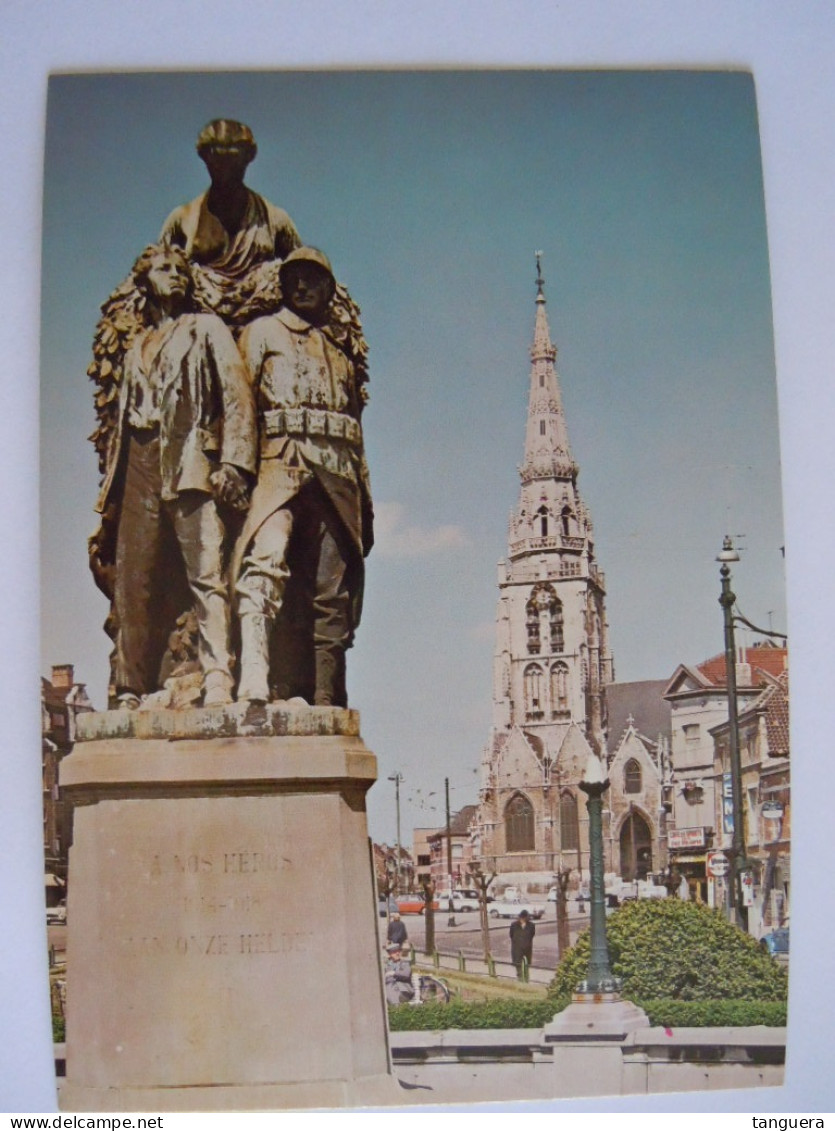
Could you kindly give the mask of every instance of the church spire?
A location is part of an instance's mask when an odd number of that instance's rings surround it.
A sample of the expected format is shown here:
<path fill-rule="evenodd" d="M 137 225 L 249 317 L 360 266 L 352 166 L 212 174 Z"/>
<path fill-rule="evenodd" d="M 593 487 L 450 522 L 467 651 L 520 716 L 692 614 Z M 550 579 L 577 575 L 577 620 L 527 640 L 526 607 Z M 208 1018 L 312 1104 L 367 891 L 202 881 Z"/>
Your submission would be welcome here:
<path fill-rule="evenodd" d="M 551 340 L 547 316 L 541 261 L 542 252 L 536 252 L 537 275 L 536 311 L 533 344 L 530 352 L 531 360 L 530 388 L 524 462 L 519 471 L 523 484 L 536 480 L 555 477 L 572 481 L 576 478 L 577 468 L 571 455 L 559 384 L 555 366 L 557 351 Z"/>

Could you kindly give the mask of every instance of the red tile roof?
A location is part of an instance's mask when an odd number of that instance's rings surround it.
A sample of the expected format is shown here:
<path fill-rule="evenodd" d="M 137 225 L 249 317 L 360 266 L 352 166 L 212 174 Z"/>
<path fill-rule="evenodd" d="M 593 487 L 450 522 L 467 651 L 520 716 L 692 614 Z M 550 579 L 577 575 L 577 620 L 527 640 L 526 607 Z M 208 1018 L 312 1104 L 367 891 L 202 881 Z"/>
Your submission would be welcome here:
<path fill-rule="evenodd" d="M 767 706 L 765 718 L 770 756 L 788 755 L 790 750 L 789 715 L 788 671 L 784 671 L 778 678 L 775 684 L 763 693 L 759 704 Z"/>
<path fill-rule="evenodd" d="M 761 673 L 765 672 L 774 677 L 779 677 L 788 667 L 788 649 L 767 644 L 760 644 L 738 650 L 743 656 L 742 662 L 749 664 L 751 668 L 752 685 L 763 686 L 768 682 Z M 724 687 L 726 682 L 725 653 L 721 653 L 698 665 L 698 671 L 714 685 Z"/>

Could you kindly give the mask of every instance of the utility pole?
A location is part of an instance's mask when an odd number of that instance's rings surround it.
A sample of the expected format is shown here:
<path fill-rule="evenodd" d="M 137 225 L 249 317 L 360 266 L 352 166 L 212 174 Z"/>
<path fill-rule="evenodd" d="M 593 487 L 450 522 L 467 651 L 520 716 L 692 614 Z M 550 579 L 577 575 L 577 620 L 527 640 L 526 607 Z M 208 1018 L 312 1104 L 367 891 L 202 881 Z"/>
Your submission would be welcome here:
<path fill-rule="evenodd" d="M 449 900 L 448 909 L 449 915 L 448 922 L 448 926 L 456 926 L 454 914 L 452 860 L 451 817 L 450 811 L 449 788 L 449 779 L 445 777 L 446 830 L 447 838 L 447 856 L 448 888 Z"/>
<path fill-rule="evenodd" d="M 400 809 L 400 783 L 403 779 L 402 775 L 398 770 L 393 774 L 388 776 L 388 780 L 395 782 L 396 804 L 396 865 L 397 863 L 395 885 L 396 883 L 396 891 L 400 891 L 401 867 L 401 832 Z"/>
<path fill-rule="evenodd" d="M 434 903 L 435 884 L 430 877 L 421 882 L 424 898 L 425 931 L 424 944 L 424 954 L 431 957 L 435 952 Z"/>

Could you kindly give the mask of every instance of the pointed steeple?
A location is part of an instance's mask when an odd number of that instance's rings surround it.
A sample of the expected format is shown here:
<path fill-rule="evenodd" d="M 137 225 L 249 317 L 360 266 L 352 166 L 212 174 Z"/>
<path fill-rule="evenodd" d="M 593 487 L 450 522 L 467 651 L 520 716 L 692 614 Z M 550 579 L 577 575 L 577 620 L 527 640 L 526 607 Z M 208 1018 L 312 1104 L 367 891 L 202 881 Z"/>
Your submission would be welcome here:
<path fill-rule="evenodd" d="M 551 340 L 547 317 L 543 278 L 541 270 L 541 252 L 536 252 L 537 280 L 536 311 L 533 344 L 530 352 L 531 360 L 530 389 L 524 459 L 520 472 L 523 484 L 536 479 L 554 477 L 574 479 L 578 471 L 571 454 L 559 383 L 555 366 L 557 351 Z"/>

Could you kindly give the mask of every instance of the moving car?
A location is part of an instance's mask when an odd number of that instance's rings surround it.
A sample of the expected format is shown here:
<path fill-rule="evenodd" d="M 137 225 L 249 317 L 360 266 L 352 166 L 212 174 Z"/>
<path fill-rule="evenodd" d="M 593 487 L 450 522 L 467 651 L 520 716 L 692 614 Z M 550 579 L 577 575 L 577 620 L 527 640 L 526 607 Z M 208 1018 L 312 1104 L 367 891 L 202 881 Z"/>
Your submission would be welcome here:
<path fill-rule="evenodd" d="M 398 913 L 400 909 L 394 898 L 389 897 L 387 902 L 386 897 L 380 896 L 378 900 L 378 910 L 381 917 L 395 913 Z"/>
<path fill-rule="evenodd" d="M 55 906 L 46 908 L 46 919 L 47 925 L 58 925 L 66 923 L 67 914 L 65 903 L 61 902 Z"/>

